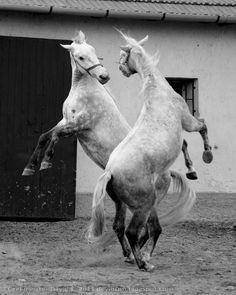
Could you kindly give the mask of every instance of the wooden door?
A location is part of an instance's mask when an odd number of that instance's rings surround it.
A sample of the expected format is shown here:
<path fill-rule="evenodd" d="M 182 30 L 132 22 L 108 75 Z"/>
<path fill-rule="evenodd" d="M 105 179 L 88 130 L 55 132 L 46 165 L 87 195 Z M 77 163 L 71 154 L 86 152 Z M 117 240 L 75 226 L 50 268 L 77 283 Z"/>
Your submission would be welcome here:
<path fill-rule="evenodd" d="M 34 176 L 26 177 L 20 176 L 34 148 L 41 133 L 51 129 L 62 117 L 62 105 L 69 92 L 71 80 L 71 71 L 69 55 L 59 44 L 59 40 L 34 39 L 30 38 L 0 37 L 0 142 L 0 217 L 9 218 L 42 218 L 73 219 L 75 211 L 75 187 L 76 143 L 75 139 L 69 138 L 61 140 L 56 147 L 53 162 L 53 169 L 37 172 Z"/>

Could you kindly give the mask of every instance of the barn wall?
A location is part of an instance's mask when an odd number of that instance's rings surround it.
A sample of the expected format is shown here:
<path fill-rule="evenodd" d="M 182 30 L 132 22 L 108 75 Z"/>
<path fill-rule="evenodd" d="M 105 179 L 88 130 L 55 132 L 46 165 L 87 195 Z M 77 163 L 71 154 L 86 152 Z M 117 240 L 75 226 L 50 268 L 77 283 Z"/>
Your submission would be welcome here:
<path fill-rule="evenodd" d="M 199 180 L 190 183 L 197 191 L 236 192 L 236 170 L 232 165 L 236 160 L 236 139 L 235 135 L 236 125 L 236 101 L 235 97 L 236 89 L 235 77 L 236 65 L 236 25 L 228 25 L 185 23 L 156 22 L 150 21 L 98 19 L 64 16 L 41 16 L 21 14 L 0 14 L 1 23 L 0 30 L 0 35 L 4 35 L 61 39 L 70 39 L 74 31 L 80 29 L 86 34 L 90 43 L 96 48 L 98 56 L 104 57 L 104 64 L 112 75 L 109 85 L 116 99 L 116 103 L 131 125 L 135 122 L 143 101 L 139 95 L 140 87 L 139 77 L 135 76 L 128 79 L 122 76 L 116 63 L 119 55 L 119 46 L 123 42 L 114 27 L 129 31 L 131 35 L 137 38 L 141 38 L 148 34 L 150 39 L 145 48 L 152 54 L 158 49 L 161 55 L 160 64 L 160 69 L 165 76 L 174 77 L 199 78 L 199 95 L 198 99 L 200 116 L 206 119 L 209 130 L 209 136 L 213 147 L 214 161 L 211 165 L 204 164 L 201 158 L 203 147 L 202 141 L 199 134 L 184 134 L 189 143 L 189 152 L 199 175 Z M 97 179 L 102 171 L 93 164 L 83 152 L 80 146 L 78 146 L 77 167 L 77 192 L 92 192 Z M 173 167 L 184 173 L 186 172 L 182 154 Z"/>

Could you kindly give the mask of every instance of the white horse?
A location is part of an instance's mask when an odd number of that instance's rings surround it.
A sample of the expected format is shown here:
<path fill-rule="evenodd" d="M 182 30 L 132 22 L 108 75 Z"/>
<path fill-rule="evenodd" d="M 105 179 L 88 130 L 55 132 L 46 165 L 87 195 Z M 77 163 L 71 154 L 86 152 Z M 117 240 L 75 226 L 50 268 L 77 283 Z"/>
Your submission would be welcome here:
<path fill-rule="evenodd" d="M 106 190 L 118 206 L 125 203 L 134 214 L 125 232 L 123 216 L 116 215 L 114 227 L 126 257 L 131 257 L 130 247 L 139 268 L 150 272 L 155 267 L 148 262 L 161 232 L 161 227 L 154 206 L 165 196 L 172 178 L 175 188 L 180 188 L 179 199 L 177 206 L 159 220 L 162 225 L 172 224 L 182 219 L 194 204 L 195 194 L 184 177 L 180 173 L 168 170 L 180 153 L 182 144 L 182 131 L 199 131 L 204 141 L 204 153 L 203 159 L 207 162 L 211 162 L 212 158 L 211 148 L 208 142 L 206 125 L 192 116 L 184 99 L 176 93 L 158 70 L 152 57 L 147 54 L 141 45 L 147 41 L 147 37 L 139 42 L 123 34 L 127 45 L 121 47 L 123 51 L 120 61 L 120 70 L 128 77 L 135 73 L 139 74 L 143 81 L 143 88 L 144 104 L 136 124 L 126 137 L 115 149 L 111 154 L 104 173 L 99 179 L 94 192 L 91 224 L 88 233 L 88 240 L 95 241 L 102 237 L 104 226 L 104 198 Z M 142 254 L 140 250 L 149 237 L 152 244 L 150 252 Z"/>
<path fill-rule="evenodd" d="M 111 153 L 118 144 L 123 140 L 130 130 L 130 127 L 125 119 L 120 113 L 111 96 L 102 84 L 106 83 L 109 79 L 108 71 L 100 64 L 93 47 L 87 43 L 83 32 L 79 31 L 71 44 L 61 46 L 69 51 L 71 60 L 72 72 L 72 77 L 71 88 L 68 96 L 63 105 L 63 119 L 53 128 L 40 136 L 38 143 L 23 172 L 24 176 L 33 175 L 39 162 L 41 153 L 44 147 L 48 144 L 43 160 L 42 159 L 40 170 L 47 169 L 53 166 L 51 162 L 54 152 L 54 148 L 60 137 L 76 135 L 84 150 L 93 161 L 99 166 L 104 169 Z M 187 142 L 183 141 L 183 152 L 187 169 L 188 167 L 187 177 L 191 179 L 196 179 L 197 177 L 195 170 L 192 166 L 192 162 L 187 151 Z"/>
<path fill-rule="evenodd" d="M 71 88 L 68 96 L 63 105 L 63 118 L 57 125 L 47 132 L 41 135 L 36 148 L 24 170 L 23 175 L 33 175 L 40 158 L 41 152 L 44 146 L 49 143 L 41 164 L 40 170 L 50 168 L 55 145 L 58 141 L 60 137 L 76 135 L 84 150 L 95 163 L 102 168 L 104 168 L 112 151 L 129 132 L 130 127 L 125 119 L 121 114 L 109 93 L 102 84 L 105 84 L 109 79 L 109 75 L 106 69 L 100 64 L 94 48 L 86 42 L 85 35 L 80 30 L 70 45 L 60 45 L 69 51 L 71 60 L 72 74 Z"/>

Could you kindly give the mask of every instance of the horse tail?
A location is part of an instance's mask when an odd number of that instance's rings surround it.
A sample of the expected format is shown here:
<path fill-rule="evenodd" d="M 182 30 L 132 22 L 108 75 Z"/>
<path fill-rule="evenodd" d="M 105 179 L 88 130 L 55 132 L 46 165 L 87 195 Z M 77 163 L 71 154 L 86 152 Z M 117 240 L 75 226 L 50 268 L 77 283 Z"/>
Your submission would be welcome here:
<path fill-rule="evenodd" d="M 169 226 L 174 224 L 183 219 L 186 215 L 191 209 L 194 204 L 196 197 L 196 193 L 192 190 L 184 176 L 179 173 L 175 171 L 171 171 L 171 175 L 173 182 L 174 193 L 175 192 L 179 192 L 178 200 L 176 206 L 170 210 L 170 211 L 163 215 L 159 217 L 159 219 L 161 226 Z"/>
<path fill-rule="evenodd" d="M 106 187 L 112 176 L 110 171 L 105 171 L 99 178 L 94 191 L 93 197 L 91 222 L 88 229 L 87 236 L 88 241 L 92 243 L 97 242 L 99 241 L 99 237 L 103 234 L 104 228 L 105 219 L 104 210 L 104 198 L 106 194 Z"/>

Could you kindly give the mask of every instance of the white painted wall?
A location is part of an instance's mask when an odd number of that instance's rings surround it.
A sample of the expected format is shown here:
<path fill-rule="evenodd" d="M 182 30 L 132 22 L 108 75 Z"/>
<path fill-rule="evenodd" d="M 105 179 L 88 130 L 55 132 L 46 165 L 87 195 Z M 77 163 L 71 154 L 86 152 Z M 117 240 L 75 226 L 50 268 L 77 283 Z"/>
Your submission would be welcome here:
<path fill-rule="evenodd" d="M 236 170 L 233 165 L 236 161 L 236 139 L 235 135 L 236 125 L 236 101 L 235 97 L 236 89 L 236 25 L 227 25 L 187 23 L 178 23 L 113 19 L 98 19 L 64 16 L 37 16 L 22 14 L 9 14 L 1 13 L 0 18 L 0 35 L 48 38 L 53 39 L 70 39 L 73 35 L 75 30 L 82 29 L 87 36 L 89 42 L 96 48 L 98 56 L 104 57 L 104 64 L 111 74 L 109 85 L 116 99 L 117 105 L 131 125 L 135 122 L 142 104 L 142 98 L 138 95 L 141 87 L 139 76 L 134 76 L 128 79 L 122 76 L 118 69 L 119 47 L 123 42 L 119 35 L 113 28 L 116 27 L 124 30 L 136 38 L 141 40 L 147 33 L 151 39 L 146 46 L 148 52 L 153 53 L 158 49 L 161 55 L 160 64 L 160 69 L 165 76 L 174 77 L 199 78 L 199 108 L 200 116 L 206 119 L 209 130 L 209 135 L 214 154 L 214 161 L 211 165 L 204 164 L 201 158 L 203 149 L 203 144 L 199 134 L 184 134 L 189 144 L 189 151 L 200 180 L 190 182 L 196 191 L 231 192 L 236 192 Z M 77 192 L 92 192 L 97 179 L 101 172 L 84 153 L 78 145 L 77 173 Z M 185 173 L 183 156 L 180 155 L 173 168 Z"/>

